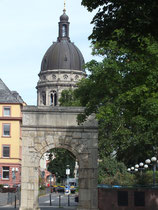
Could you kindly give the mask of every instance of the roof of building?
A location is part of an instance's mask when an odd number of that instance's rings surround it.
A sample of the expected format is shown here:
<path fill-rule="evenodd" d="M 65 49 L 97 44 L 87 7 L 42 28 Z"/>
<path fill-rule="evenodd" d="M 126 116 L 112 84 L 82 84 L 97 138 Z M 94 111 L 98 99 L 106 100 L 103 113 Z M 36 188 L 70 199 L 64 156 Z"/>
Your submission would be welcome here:
<path fill-rule="evenodd" d="M 70 41 L 69 34 L 69 21 L 68 23 L 69 17 L 65 14 L 66 10 L 64 8 L 63 13 L 60 17 L 59 28 L 59 35 L 56 43 L 55 41 L 49 48 L 45 54 L 42 61 L 41 67 L 41 71 L 51 70 L 56 69 L 62 69 L 79 70 L 84 71 L 84 66 L 83 68 L 84 63 L 84 59 L 82 54 L 80 50 L 75 46 L 75 44 Z"/>
<path fill-rule="evenodd" d="M 0 103 L 19 103 L 17 104 L 22 103 L 24 102 L 19 94 L 15 91 L 10 91 L 9 89 L 1 79 L 0 80 Z"/>
<path fill-rule="evenodd" d="M 66 40 L 61 40 L 59 43 L 59 41 L 52 44 L 50 48 L 47 51 L 42 61 L 41 67 L 41 71 L 57 69 L 62 69 L 79 70 L 83 70 L 84 60 L 82 53 L 80 51 L 73 43 Z"/>

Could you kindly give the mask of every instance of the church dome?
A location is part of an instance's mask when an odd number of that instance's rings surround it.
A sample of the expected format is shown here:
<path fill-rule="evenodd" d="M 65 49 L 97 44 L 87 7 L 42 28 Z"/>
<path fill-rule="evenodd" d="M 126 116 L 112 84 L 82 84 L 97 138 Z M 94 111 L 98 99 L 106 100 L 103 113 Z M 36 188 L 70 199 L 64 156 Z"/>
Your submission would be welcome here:
<path fill-rule="evenodd" d="M 57 39 L 57 41 L 52 44 L 48 49 L 45 54 L 42 60 L 40 73 L 39 74 L 39 80 L 37 84 L 37 96 L 38 96 L 37 100 L 38 106 L 60 106 L 60 100 L 63 90 L 74 89 L 77 87 L 78 83 L 81 79 L 86 77 L 86 73 L 84 69 L 84 59 L 82 54 L 74 43 L 70 41 L 69 32 L 69 21 L 68 23 L 69 17 L 65 14 L 66 11 L 64 7 L 63 13 L 60 17 L 59 24 L 59 33 Z"/>
<path fill-rule="evenodd" d="M 42 61 L 41 70 L 42 71 L 57 69 L 62 69 L 79 70 L 83 70 L 84 60 L 83 56 L 79 49 L 71 42 L 66 40 L 62 40 L 60 41 L 54 42 L 51 46 L 47 51 Z"/>
<path fill-rule="evenodd" d="M 54 42 L 49 48 L 45 54 L 42 61 L 41 68 L 41 72 L 48 70 L 60 69 L 79 70 L 84 71 L 83 67 L 84 63 L 84 59 L 82 54 L 79 49 L 75 46 L 75 44 L 70 41 L 69 34 L 69 24 L 68 19 L 70 18 L 66 15 L 66 11 L 64 8 L 63 13 L 60 17 L 59 28 L 59 35 L 57 39 L 57 42 Z"/>

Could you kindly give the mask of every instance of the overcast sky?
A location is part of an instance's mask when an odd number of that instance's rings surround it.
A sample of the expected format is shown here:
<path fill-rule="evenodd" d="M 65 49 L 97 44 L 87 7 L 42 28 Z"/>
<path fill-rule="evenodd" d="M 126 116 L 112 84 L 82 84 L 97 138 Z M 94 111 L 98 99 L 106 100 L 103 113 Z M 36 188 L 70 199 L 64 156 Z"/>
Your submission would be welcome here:
<path fill-rule="evenodd" d="M 22 97 L 25 102 L 29 105 L 36 105 L 37 98 L 36 91 L 36 87 L 38 80 L 38 74 L 40 71 L 40 67 L 42 59 L 46 51 L 51 46 L 52 42 L 57 40 L 58 32 L 58 24 L 60 15 L 62 15 L 63 11 L 64 0 L 0 0 L 0 77 L 8 87 L 11 90 L 16 90 Z M 93 26 L 90 23 L 95 13 L 89 13 L 85 7 L 81 6 L 81 0 L 66 0 L 66 13 L 69 17 L 70 25 L 70 38 L 81 51 L 84 57 L 86 62 L 92 60 L 90 42 L 87 37 L 91 34 Z"/>

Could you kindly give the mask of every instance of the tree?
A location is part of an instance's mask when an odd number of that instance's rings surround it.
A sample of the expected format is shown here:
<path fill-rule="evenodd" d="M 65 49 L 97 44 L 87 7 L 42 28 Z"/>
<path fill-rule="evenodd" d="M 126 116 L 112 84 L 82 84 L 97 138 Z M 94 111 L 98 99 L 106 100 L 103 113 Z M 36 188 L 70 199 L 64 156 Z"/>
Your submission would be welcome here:
<path fill-rule="evenodd" d="M 67 150 L 63 149 L 51 149 L 53 150 L 49 151 L 55 155 L 55 159 L 51 160 L 48 165 L 48 171 L 52 172 L 51 173 L 56 175 L 57 177 L 60 176 L 60 178 L 66 178 L 66 171 L 67 165 L 69 165 L 70 171 L 70 177 L 74 177 L 74 174 L 73 174 L 75 166 L 75 162 L 76 158 L 75 157 L 72 153 Z"/>
<path fill-rule="evenodd" d="M 158 42 L 151 43 L 149 39 L 145 39 L 147 47 L 145 53 L 139 54 L 129 49 L 121 48 L 117 51 L 117 45 L 113 44 L 107 55 L 102 62 L 91 61 L 86 66 L 91 74 L 85 79 L 79 83 L 79 87 L 75 91 L 75 95 L 80 101 L 81 105 L 85 107 L 85 113 L 79 116 L 79 121 L 82 122 L 92 113 L 96 113 L 96 116 L 99 121 L 99 151 L 100 159 L 114 152 L 116 158 L 128 165 L 144 160 L 144 158 L 151 156 L 153 152 L 156 153 L 158 146 L 157 140 L 158 120 L 158 58 Z"/>
<path fill-rule="evenodd" d="M 133 49 L 138 50 L 140 46 L 140 43 L 144 44 L 144 38 L 152 37 L 156 40 L 158 40 L 158 28 L 156 27 L 158 24 L 158 7 L 157 0 L 130 0 L 126 1 L 122 0 L 82 0 L 82 4 L 87 7 L 88 10 L 91 11 L 98 8 L 98 11 L 94 17 L 92 21 L 94 25 L 93 31 L 89 38 L 91 39 L 93 43 L 99 42 L 101 44 L 105 46 L 109 40 L 116 41 L 121 46 L 127 46 Z"/>
<path fill-rule="evenodd" d="M 75 97 L 74 92 L 72 89 L 67 89 L 69 90 L 63 90 L 61 94 L 61 96 L 59 100 L 60 104 L 60 106 L 81 106 L 80 101 Z"/>
<path fill-rule="evenodd" d="M 81 124 L 90 114 L 95 113 L 99 123 L 99 154 L 101 159 L 112 154 L 118 161 L 122 161 L 129 166 L 143 160 L 158 151 L 157 135 L 158 125 L 158 72 L 158 44 L 157 40 L 158 30 L 156 26 L 158 22 L 157 14 L 158 10 L 157 0 L 142 1 L 130 0 L 125 2 L 124 0 L 82 0 L 82 4 L 86 6 L 90 12 L 99 7 L 99 10 L 92 21 L 94 24 L 93 32 L 90 37 L 93 43 L 93 54 L 103 55 L 102 63 L 93 60 L 86 64 L 87 69 L 90 71 L 90 75 L 79 83 L 79 87 L 74 92 L 75 97 L 80 101 L 81 105 L 85 107 L 85 113 L 77 117 Z"/>
<path fill-rule="evenodd" d="M 127 172 L 126 167 L 123 163 L 115 161 L 117 159 L 106 157 L 105 156 L 99 164 L 99 181 L 98 179 L 99 184 L 116 185 L 131 185 L 135 184 L 135 179 L 134 181 L 135 176 Z"/>

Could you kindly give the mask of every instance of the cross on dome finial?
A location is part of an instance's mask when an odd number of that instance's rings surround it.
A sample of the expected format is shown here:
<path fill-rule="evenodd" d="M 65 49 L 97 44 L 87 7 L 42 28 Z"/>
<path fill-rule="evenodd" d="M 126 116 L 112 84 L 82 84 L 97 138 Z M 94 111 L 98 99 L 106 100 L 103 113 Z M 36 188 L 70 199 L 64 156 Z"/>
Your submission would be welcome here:
<path fill-rule="evenodd" d="M 64 9 L 63 11 L 65 14 L 66 10 L 66 0 L 64 0 Z"/>

